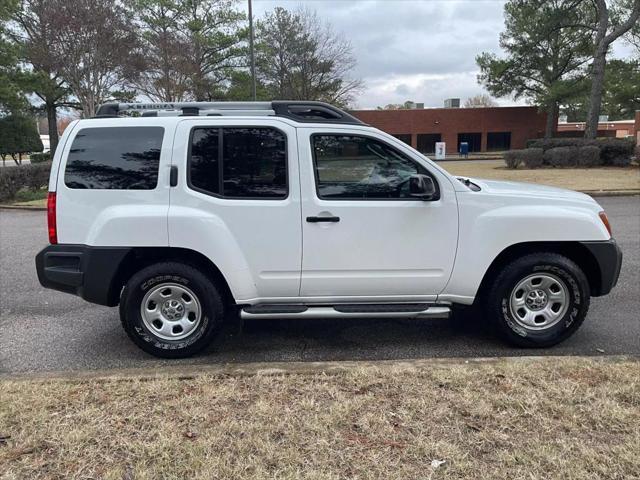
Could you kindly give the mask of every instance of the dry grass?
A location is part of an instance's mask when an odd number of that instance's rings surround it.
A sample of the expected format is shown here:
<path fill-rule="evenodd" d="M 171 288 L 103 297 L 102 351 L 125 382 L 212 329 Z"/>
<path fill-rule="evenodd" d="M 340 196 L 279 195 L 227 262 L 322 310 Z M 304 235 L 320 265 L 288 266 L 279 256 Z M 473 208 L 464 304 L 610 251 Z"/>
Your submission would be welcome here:
<path fill-rule="evenodd" d="M 573 168 L 569 169 L 552 168 L 536 169 L 523 169 L 511 170 L 506 168 L 503 161 L 462 161 L 458 162 L 445 162 L 439 164 L 453 175 L 490 179 L 518 181 L 536 183 L 582 191 L 619 190 L 640 189 L 640 167 L 636 165 L 624 168 L 614 167 L 608 167 L 584 169 Z"/>
<path fill-rule="evenodd" d="M 45 199 L 36 199 L 34 200 L 24 201 L 20 201 L 11 203 L 11 205 L 18 206 L 44 207 L 43 208 L 47 206 L 47 200 Z"/>
<path fill-rule="evenodd" d="M 567 359 L 554 361 L 532 360 L 512 363 L 441 365 L 424 368 L 401 366 L 363 367 L 346 373 L 239 376 L 199 376 L 193 379 L 6 381 L 0 383 L 0 436 L 11 436 L 4 445 L 0 439 L 0 479 L 59 478 L 153 479 L 170 478 L 235 479 L 239 478 L 382 479 L 490 478 L 495 479 L 627 479 L 640 477 L 640 380 L 638 363 Z M 434 468 L 434 459 L 446 462 Z"/>

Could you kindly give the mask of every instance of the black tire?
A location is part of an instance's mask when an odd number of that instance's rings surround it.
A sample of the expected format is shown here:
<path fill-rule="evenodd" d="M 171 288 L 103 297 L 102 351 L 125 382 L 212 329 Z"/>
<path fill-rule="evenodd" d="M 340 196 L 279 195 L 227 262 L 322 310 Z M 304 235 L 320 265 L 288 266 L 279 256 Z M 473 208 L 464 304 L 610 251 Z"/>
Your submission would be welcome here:
<path fill-rule="evenodd" d="M 510 343 L 517 346 L 533 348 L 550 347 L 563 341 L 573 334 L 582 324 L 588 312 L 590 301 L 590 290 L 588 281 L 584 273 L 575 262 L 559 254 L 542 252 L 529 254 L 510 263 L 498 274 L 490 287 L 485 306 L 487 317 L 494 325 L 500 334 Z M 528 328 L 516 319 L 510 305 L 511 294 L 520 282 L 530 276 L 535 276 L 539 274 L 548 274 L 562 281 L 568 293 L 568 303 L 565 312 L 556 323 L 540 329 Z"/>
<path fill-rule="evenodd" d="M 167 358 L 185 358 L 195 354 L 207 346 L 221 329 L 225 313 L 222 298 L 217 288 L 202 272 L 192 266 L 176 262 L 166 262 L 152 265 L 145 268 L 133 275 L 124 288 L 120 301 L 120 317 L 124 329 L 133 342 L 146 352 L 158 357 Z M 153 294 L 152 290 L 166 284 L 185 287 L 194 294 L 199 305 L 199 320 L 187 337 L 175 340 L 163 338 L 146 325 L 141 313 L 142 303 L 148 293 Z"/>

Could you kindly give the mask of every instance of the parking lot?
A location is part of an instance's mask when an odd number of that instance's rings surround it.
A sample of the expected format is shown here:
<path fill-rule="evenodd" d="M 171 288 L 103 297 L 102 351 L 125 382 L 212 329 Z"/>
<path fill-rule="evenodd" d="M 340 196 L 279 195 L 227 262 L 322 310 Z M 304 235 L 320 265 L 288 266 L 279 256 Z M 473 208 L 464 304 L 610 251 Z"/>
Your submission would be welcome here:
<path fill-rule="evenodd" d="M 172 361 L 194 364 L 230 362 L 398 359 L 440 357 L 539 355 L 565 355 L 640 354 L 640 210 L 640 197 L 611 197 L 598 199 L 607 211 L 624 254 L 622 274 L 618 285 L 610 296 L 593 299 L 591 310 L 583 327 L 565 343 L 549 350 L 521 350 L 508 347 L 493 337 L 473 315 L 467 314 L 448 320 L 266 320 L 247 322 L 242 335 L 221 337 L 207 353 L 188 360 Z M 89 304 L 76 297 L 44 289 L 38 284 L 33 257 L 46 243 L 46 212 L 10 211 L 2 210 L 0 216 L 0 373 L 6 373 L 155 366 L 160 367 L 167 362 L 156 359 L 142 352 L 130 342 L 121 328 L 117 310 Z"/>

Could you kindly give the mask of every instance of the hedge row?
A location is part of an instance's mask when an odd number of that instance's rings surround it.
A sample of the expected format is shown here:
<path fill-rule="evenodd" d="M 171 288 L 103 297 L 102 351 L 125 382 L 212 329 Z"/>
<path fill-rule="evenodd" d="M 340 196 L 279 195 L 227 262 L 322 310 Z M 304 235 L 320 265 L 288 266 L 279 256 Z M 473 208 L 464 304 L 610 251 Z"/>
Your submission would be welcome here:
<path fill-rule="evenodd" d="M 32 153 L 30 156 L 30 161 L 33 165 L 33 163 L 37 163 L 50 162 L 52 158 L 51 157 L 51 153 L 49 152 L 46 152 L 42 153 Z"/>
<path fill-rule="evenodd" d="M 512 150 L 504 153 L 504 160 L 508 168 L 514 169 L 523 164 L 527 168 L 537 168 L 543 165 L 543 148 L 528 148 L 523 150 Z"/>
<path fill-rule="evenodd" d="M 35 190 L 46 187 L 49 181 L 49 175 L 51 167 L 51 163 L 35 163 L 37 164 L 0 168 L 0 202 L 6 202 L 14 199 L 18 191 L 24 188 Z"/>
<path fill-rule="evenodd" d="M 623 166 L 629 166 L 634 155 L 634 142 L 624 139 L 605 139 L 589 140 L 577 138 L 555 138 L 546 140 L 542 139 L 528 141 L 526 149 L 506 152 L 504 156 L 505 162 L 508 168 L 518 168 L 521 164 L 528 168 L 536 168 L 544 166 L 559 167 L 566 167 Z"/>

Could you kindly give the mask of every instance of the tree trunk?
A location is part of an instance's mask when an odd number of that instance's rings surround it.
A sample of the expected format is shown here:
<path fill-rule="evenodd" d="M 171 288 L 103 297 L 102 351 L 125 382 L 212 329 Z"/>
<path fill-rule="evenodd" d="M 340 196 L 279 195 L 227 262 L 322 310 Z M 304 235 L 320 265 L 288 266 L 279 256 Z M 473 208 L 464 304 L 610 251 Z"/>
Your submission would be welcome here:
<path fill-rule="evenodd" d="M 55 104 L 50 103 L 46 103 L 45 107 L 46 109 L 48 125 L 48 130 L 50 146 L 50 151 L 52 158 L 55 153 L 59 140 L 58 130 L 57 125 L 57 108 Z"/>
<path fill-rule="evenodd" d="M 601 109 L 602 93 L 604 85 L 604 81 L 606 64 L 606 57 L 609 46 L 618 38 L 627 32 L 636 25 L 640 16 L 640 0 L 633 0 L 632 4 L 632 8 L 626 21 L 618 25 L 609 33 L 607 33 L 609 28 L 609 13 L 606 0 L 595 0 L 598 20 L 594 45 L 595 49 L 592 68 L 592 84 L 590 96 L 589 107 L 585 129 L 585 138 L 589 139 L 593 139 L 597 137 L 598 122 Z"/>
<path fill-rule="evenodd" d="M 557 102 L 550 102 L 547 106 L 546 112 L 547 118 L 546 117 L 545 133 L 544 138 L 549 139 L 553 137 L 557 131 L 557 121 L 559 109 L 559 106 Z"/>
<path fill-rule="evenodd" d="M 606 48 L 598 47 L 594 59 L 592 67 L 592 83 L 590 95 L 589 108 L 586 121 L 585 132 L 585 138 L 594 140 L 597 136 L 598 125 L 601 108 L 602 94 L 604 85 L 606 62 Z"/>

